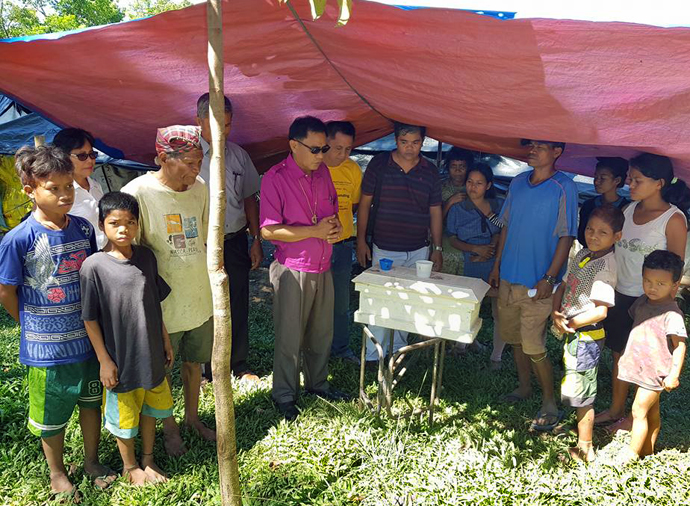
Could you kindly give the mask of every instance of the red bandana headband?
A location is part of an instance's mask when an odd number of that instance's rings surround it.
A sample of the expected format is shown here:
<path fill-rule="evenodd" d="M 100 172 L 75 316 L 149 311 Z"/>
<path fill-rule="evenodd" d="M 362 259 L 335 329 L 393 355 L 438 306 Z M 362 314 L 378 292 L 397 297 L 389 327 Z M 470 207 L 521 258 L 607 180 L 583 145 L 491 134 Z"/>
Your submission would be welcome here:
<path fill-rule="evenodd" d="M 155 144 L 156 153 L 187 152 L 197 149 L 201 149 L 199 127 L 186 125 L 174 125 L 169 127 L 159 128 L 157 132 Z"/>

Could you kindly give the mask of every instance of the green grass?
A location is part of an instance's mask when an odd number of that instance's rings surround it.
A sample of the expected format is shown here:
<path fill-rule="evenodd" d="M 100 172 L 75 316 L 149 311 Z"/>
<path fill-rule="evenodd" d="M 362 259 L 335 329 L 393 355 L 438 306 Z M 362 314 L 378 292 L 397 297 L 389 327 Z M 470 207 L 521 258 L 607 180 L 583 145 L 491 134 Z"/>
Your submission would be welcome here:
<path fill-rule="evenodd" d="M 539 406 L 536 398 L 517 406 L 504 406 L 496 400 L 515 386 L 515 373 L 509 353 L 504 356 L 504 370 L 493 374 L 487 369 L 488 355 L 472 353 L 460 358 L 447 357 L 442 396 L 435 425 L 430 428 L 425 417 L 380 419 L 360 409 L 355 402 L 328 403 L 320 399 L 303 398 L 300 403 L 303 412 L 296 422 L 284 423 L 269 399 L 273 332 L 270 308 L 264 296 L 252 297 L 250 328 L 252 343 L 251 366 L 264 377 L 259 388 L 236 385 L 235 402 L 240 471 L 244 504 L 257 506 L 310 504 L 321 505 L 597 505 L 690 504 L 689 408 L 690 374 L 683 374 L 679 390 L 662 396 L 662 427 L 658 453 L 640 463 L 621 469 L 598 463 L 589 466 L 561 463 L 558 456 L 576 440 L 572 434 L 536 435 L 528 432 L 529 423 Z M 51 504 L 48 489 L 48 470 L 37 439 L 26 430 L 28 400 L 24 368 L 17 362 L 19 330 L 4 312 L 0 312 L 0 499 L 0 503 L 12 505 Z M 155 446 L 158 462 L 172 477 L 167 484 L 136 489 L 119 480 L 107 491 L 96 490 L 81 469 L 83 453 L 76 415 L 67 430 L 66 461 L 79 466 L 74 477 L 87 505 L 204 505 L 220 504 L 215 446 L 185 432 L 184 437 L 191 451 L 177 460 L 165 456 L 160 439 Z M 422 407 L 428 398 L 430 355 L 421 356 L 398 389 L 395 410 L 406 413 L 409 404 Z M 331 370 L 334 387 L 356 394 L 358 374 L 353 366 L 334 361 Z M 104 431 L 100 452 L 103 461 L 115 469 L 122 469 L 114 438 Z M 604 408 L 609 397 L 610 362 L 605 360 L 601 367 L 599 408 Z M 202 394 L 201 417 L 208 423 L 214 425 L 213 394 L 210 385 Z M 624 435 L 612 440 L 602 433 L 596 433 L 596 444 L 612 454 L 626 442 Z M 183 415 L 180 380 L 175 385 L 176 417 Z M 551 339 L 550 354 L 559 376 L 559 344 Z M 492 325 L 486 314 L 487 324 L 479 339 L 488 343 Z M 360 343 L 360 330 L 352 328 L 353 343 Z M 368 375 L 369 391 L 374 393 L 374 376 Z"/>

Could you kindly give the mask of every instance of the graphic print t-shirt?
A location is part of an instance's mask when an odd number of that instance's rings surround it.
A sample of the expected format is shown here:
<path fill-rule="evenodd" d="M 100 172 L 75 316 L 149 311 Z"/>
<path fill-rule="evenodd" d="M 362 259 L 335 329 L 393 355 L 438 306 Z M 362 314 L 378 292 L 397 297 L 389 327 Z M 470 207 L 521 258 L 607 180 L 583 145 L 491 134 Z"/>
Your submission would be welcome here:
<path fill-rule="evenodd" d="M 42 226 L 31 216 L 7 234 L 0 244 L 0 284 L 17 286 L 21 327 L 20 362 L 28 366 L 47 367 L 82 362 L 95 355 L 87 335 L 81 316 L 81 299 L 79 271 L 85 259 L 97 250 L 95 235 L 92 225 L 85 219 L 71 215 L 68 226 L 63 230 L 55 231 Z"/>
<path fill-rule="evenodd" d="M 200 178 L 185 191 L 175 191 L 159 182 L 152 172 L 131 181 L 121 190 L 136 197 L 140 207 L 139 232 L 138 243 L 153 250 L 157 260 L 159 273 L 173 291 L 162 303 L 164 324 L 170 334 L 194 329 L 205 323 L 212 315 L 212 300 L 206 260 L 206 244 L 209 204 L 208 189 Z"/>

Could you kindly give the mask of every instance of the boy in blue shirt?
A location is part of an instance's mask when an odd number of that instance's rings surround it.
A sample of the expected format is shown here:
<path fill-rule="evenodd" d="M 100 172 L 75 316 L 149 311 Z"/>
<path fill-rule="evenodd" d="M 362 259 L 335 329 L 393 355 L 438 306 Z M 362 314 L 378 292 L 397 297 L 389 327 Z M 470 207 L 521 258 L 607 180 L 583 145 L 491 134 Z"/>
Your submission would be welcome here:
<path fill-rule="evenodd" d="M 489 278 L 490 285 L 498 288 L 498 321 L 501 338 L 513 347 L 513 355 L 518 373 L 519 387 L 503 398 L 507 402 L 519 402 L 531 396 L 531 371 L 533 367 L 542 391 L 542 404 L 532 424 L 534 430 L 550 431 L 557 425 L 562 415 L 556 406 L 552 366 L 546 355 L 546 324 L 552 310 L 553 287 L 563 278 L 570 248 L 577 233 L 577 213 L 578 195 L 575 183 L 567 175 L 555 169 L 555 164 L 565 147 L 564 143 L 538 140 L 529 142 L 528 164 L 534 169 L 515 176 L 511 184 L 500 215 L 504 225 L 499 241 L 494 268 Z"/>
<path fill-rule="evenodd" d="M 79 281 L 79 271 L 84 260 L 97 250 L 94 231 L 86 219 L 68 215 L 74 200 L 73 170 L 69 155 L 52 146 L 35 148 L 23 147 L 16 153 L 16 168 L 26 193 L 35 202 L 35 209 L 29 217 L 6 235 L 0 245 L 0 302 L 21 327 L 20 362 L 28 367 L 29 403 L 28 430 L 40 437 L 49 467 L 52 493 L 67 493 L 77 500 L 77 491 L 68 478 L 63 459 L 65 429 L 77 404 L 84 443 L 85 459 L 84 466 L 86 473 L 95 478 L 97 486 L 104 488 L 115 478 L 114 472 L 99 463 L 97 452 L 100 435 L 102 392 L 98 364 L 81 318 L 81 295 Z"/>

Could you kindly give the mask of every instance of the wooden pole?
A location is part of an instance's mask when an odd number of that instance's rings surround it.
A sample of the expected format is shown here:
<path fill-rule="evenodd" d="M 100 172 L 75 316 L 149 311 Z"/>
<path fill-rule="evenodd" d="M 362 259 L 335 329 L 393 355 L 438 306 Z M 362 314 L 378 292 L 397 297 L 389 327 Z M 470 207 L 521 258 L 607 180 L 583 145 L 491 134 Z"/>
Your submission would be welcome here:
<path fill-rule="evenodd" d="M 223 129 L 225 116 L 224 107 L 223 38 L 222 33 L 222 0 L 207 0 L 208 52 L 210 107 L 210 122 L 212 143 L 210 167 L 210 209 L 207 254 L 207 263 L 212 290 L 214 323 L 214 340 L 212 364 L 217 435 L 217 450 L 221 497 L 221 505 L 226 506 L 238 506 L 242 505 L 236 447 L 235 422 L 230 362 L 231 352 L 231 320 L 229 282 L 223 261 L 223 244 L 226 201 L 225 196 L 225 166 Z"/>

